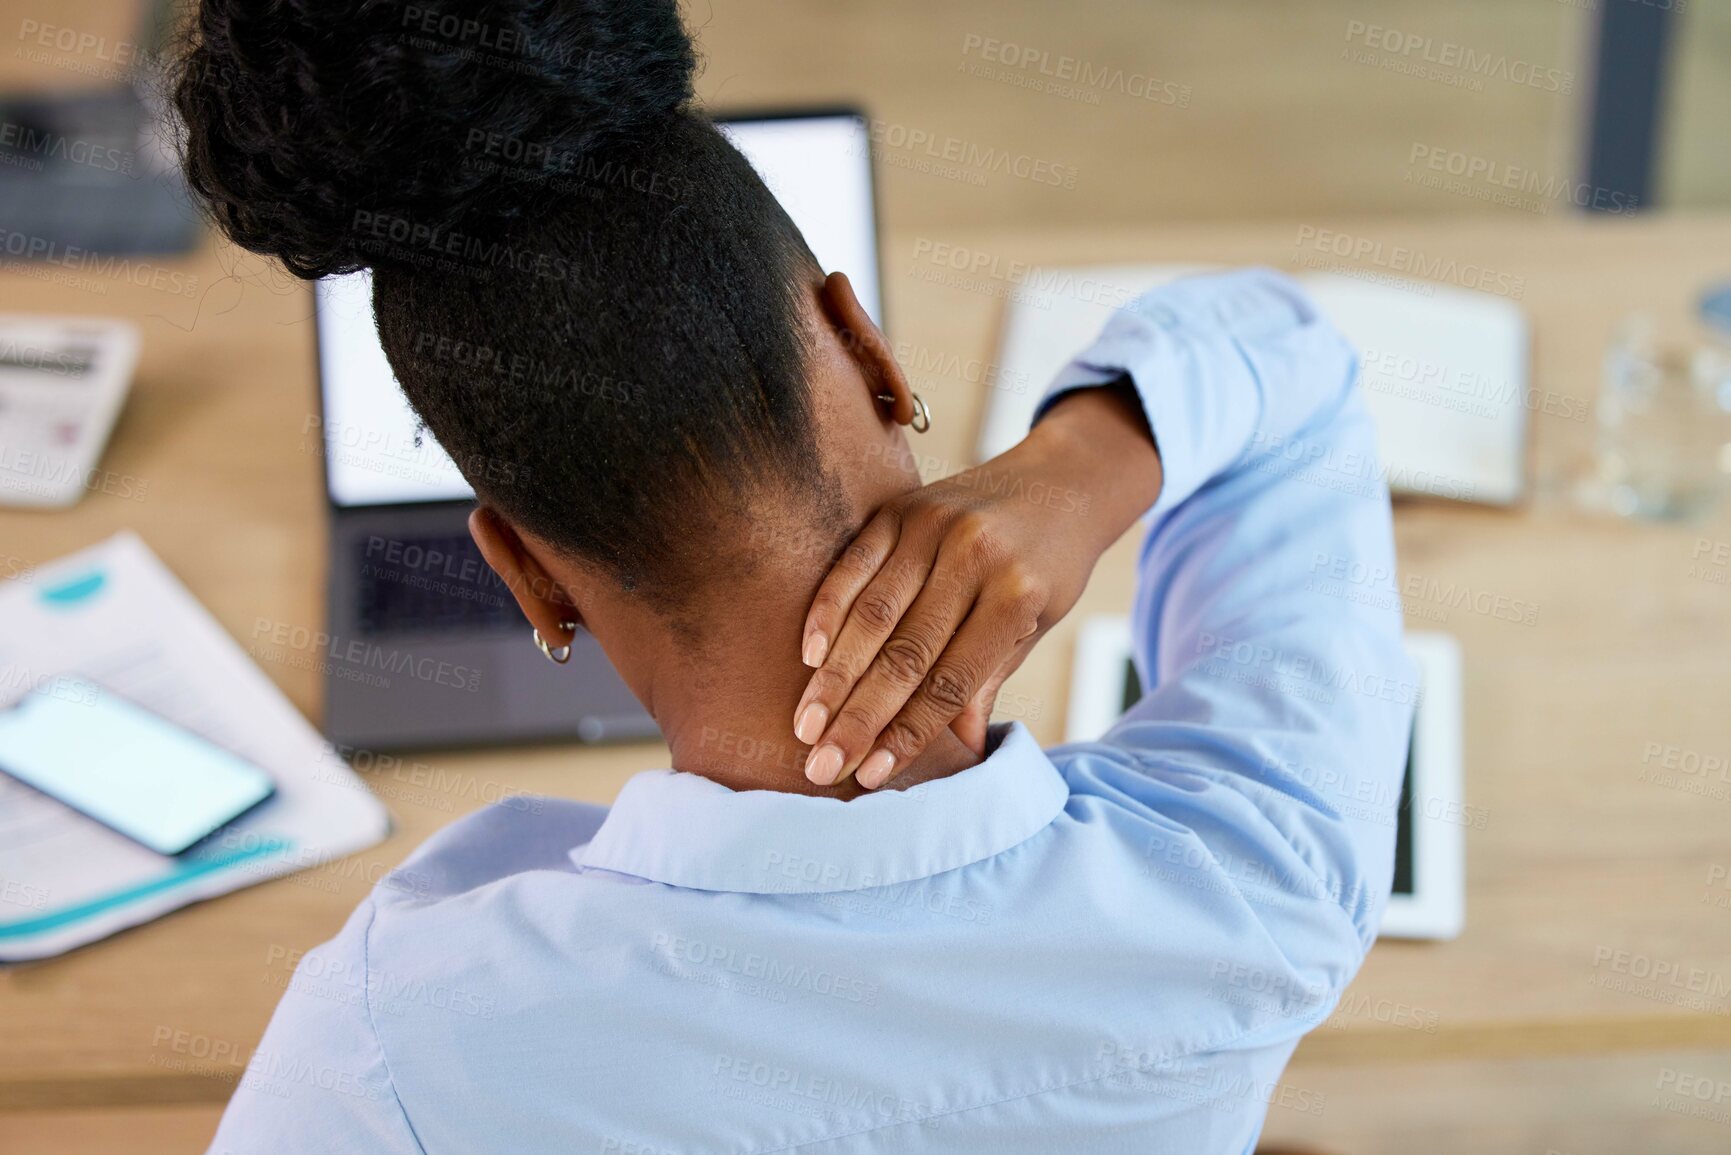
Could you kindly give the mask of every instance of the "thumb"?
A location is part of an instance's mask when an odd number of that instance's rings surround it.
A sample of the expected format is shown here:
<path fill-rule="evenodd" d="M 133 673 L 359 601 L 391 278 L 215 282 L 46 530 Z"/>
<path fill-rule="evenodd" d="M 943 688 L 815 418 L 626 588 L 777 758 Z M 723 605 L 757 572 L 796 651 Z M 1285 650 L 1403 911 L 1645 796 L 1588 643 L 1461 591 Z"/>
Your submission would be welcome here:
<path fill-rule="evenodd" d="M 1021 664 L 1035 639 L 1031 637 L 1020 644 L 1005 663 L 983 683 L 980 690 L 963 710 L 950 722 L 950 727 L 959 739 L 977 756 L 984 757 L 988 728 L 997 697 L 1005 681 Z"/>
<path fill-rule="evenodd" d="M 1006 667 L 989 678 L 970 702 L 950 723 L 950 727 L 959 739 L 978 757 L 984 757 L 989 722 L 998 693 L 1009 672 Z"/>

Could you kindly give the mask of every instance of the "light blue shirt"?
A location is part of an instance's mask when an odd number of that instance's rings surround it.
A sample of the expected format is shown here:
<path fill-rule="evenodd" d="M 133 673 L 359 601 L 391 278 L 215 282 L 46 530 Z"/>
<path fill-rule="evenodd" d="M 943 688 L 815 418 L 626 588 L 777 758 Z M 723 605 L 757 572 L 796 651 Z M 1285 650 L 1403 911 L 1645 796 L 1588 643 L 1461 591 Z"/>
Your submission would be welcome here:
<path fill-rule="evenodd" d="M 218 1152 L 663 1153 L 1201 1153 L 1250 1151 L 1269 1109 L 1321 1112 L 1322 1095 L 1277 1082 L 1298 1039 L 1328 1015 L 1371 944 L 1391 885 L 1394 815 L 1416 687 L 1395 614 L 1312 588 L 1319 566 L 1394 572 L 1389 503 L 1349 347 L 1290 280 L 1263 270 L 1178 281 L 1124 308 L 1053 385 L 1053 394 L 1130 375 L 1164 458 L 1164 489 L 1151 513 L 1134 616 L 1145 697 L 1100 741 L 1043 751 L 1020 724 L 995 729 L 996 748 L 980 765 L 915 789 L 839 801 L 775 792 L 735 792 L 704 778 L 657 768 L 632 777 L 611 808 L 517 797 L 451 824 L 386 878 L 333 941 L 306 955 L 232 1101 L 212 1149 Z"/>

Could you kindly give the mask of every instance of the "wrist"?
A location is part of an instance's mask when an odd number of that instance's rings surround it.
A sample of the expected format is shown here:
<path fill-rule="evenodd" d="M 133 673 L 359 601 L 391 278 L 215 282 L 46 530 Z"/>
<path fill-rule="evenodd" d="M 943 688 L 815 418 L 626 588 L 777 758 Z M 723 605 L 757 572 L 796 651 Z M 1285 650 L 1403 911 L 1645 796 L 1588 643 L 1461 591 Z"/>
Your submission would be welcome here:
<path fill-rule="evenodd" d="M 1107 548 L 1153 506 L 1161 490 L 1163 475 L 1157 446 L 1133 385 L 1124 382 L 1074 390 L 1058 398 L 1013 453 L 1020 452 L 1029 469 L 1050 485 L 1061 487 L 1070 498 L 1065 504 L 1084 518 L 1099 535 L 1098 549 Z"/>

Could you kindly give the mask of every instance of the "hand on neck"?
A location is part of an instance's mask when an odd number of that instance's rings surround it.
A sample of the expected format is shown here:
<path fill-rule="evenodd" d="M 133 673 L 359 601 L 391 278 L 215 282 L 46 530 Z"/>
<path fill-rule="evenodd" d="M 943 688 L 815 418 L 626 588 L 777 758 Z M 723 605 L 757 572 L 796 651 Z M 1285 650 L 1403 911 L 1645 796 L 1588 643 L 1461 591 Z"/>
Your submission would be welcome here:
<path fill-rule="evenodd" d="M 696 653 L 657 665 L 648 696 L 671 750 L 673 769 L 705 776 L 733 790 L 772 790 L 846 799 L 865 793 L 851 778 L 836 787 L 818 787 L 805 778 L 804 767 L 810 747 L 793 736 L 794 712 L 812 672 L 799 658 L 806 612 L 831 558 L 826 556 L 806 574 L 791 576 L 784 565 L 772 566 L 729 591 L 725 608 L 714 612 Z M 882 789 L 901 789 L 951 774 L 976 764 L 980 759 L 947 729 Z"/>

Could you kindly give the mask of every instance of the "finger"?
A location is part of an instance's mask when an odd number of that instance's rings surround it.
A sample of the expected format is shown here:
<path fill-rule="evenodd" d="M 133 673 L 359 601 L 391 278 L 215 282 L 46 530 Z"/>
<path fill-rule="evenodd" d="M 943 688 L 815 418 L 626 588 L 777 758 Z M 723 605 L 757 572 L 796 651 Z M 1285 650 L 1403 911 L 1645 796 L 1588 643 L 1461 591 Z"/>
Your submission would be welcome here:
<path fill-rule="evenodd" d="M 855 601 L 894 550 L 900 535 L 900 516 L 895 510 L 886 508 L 879 511 L 856 536 L 826 576 L 813 599 L 802 634 L 802 659 L 807 666 L 821 667 L 832 643 L 842 628 Z"/>
<path fill-rule="evenodd" d="M 894 551 L 855 599 L 821 666 L 811 676 L 794 713 L 794 736 L 807 745 L 815 745 L 911 606 L 922 596 L 934 571 L 928 570 L 929 548 L 917 533 L 903 535 Z M 949 626 L 959 623 L 966 612 L 965 604 L 954 611 Z"/>
<path fill-rule="evenodd" d="M 1014 609 L 988 597 L 976 605 L 932 667 L 930 672 L 876 737 L 871 752 L 861 763 L 856 776 L 863 787 L 876 789 L 912 762 L 936 736 L 973 705 L 1013 653 L 1023 631 Z"/>
<path fill-rule="evenodd" d="M 1030 633 L 1037 612 L 1028 609 L 1038 597 L 1031 588 L 1010 596 L 1002 583 L 994 583 L 995 592 L 975 596 L 971 568 L 964 562 L 946 561 L 954 551 L 946 551 L 933 577 L 864 674 L 821 741 L 836 753 L 827 757 L 826 768 L 840 766 L 842 779 L 860 767 L 871 753 L 871 776 L 881 784 L 923 750 L 930 738 L 966 706 L 986 678 L 1008 657 L 1018 640 Z M 938 721 L 922 723 L 917 732 L 904 728 L 899 741 L 886 741 L 884 734 L 917 696 Z"/>
<path fill-rule="evenodd" d="M 818 748 L 826 754 L 817 764 L 841 782 L 856 770 L 874 748 L 884 727 L 890 723 L 935 667 L 959 625 L 967 618 L 972 601 L 943 600 L 922 594 L 898 626 L 873 657 L 822 738 Z M 944 691 L 963 695 L 960 706 L 976 684 L 971 677 L 965 687 L 959 687 L 946 676 Z"/>
<path fill-rule="evenodd" d="M 919 686 L 976 600 L 972 583 L 955 573 L 942 561 L 927 579 L 892 557 L 879 579 L 911 580 L 911 590 L 899 591 L 909 602 L 905 612 L 896 606 L 887 630 L 881 623 L 891 615 L 869 608 L 878 604 L 872 587 L 862 594 L 826 668 L 813 677 L 813 699 L 802 713 L 796 736 L 816 747 L 807 765 L 808 778 L 823 786 L 845 780 L 870 750 L 877 735 Z M 855 626 L 863 616 L 873 621 Z"/>
<path fill-rule="evenodd" d="M 1007 679 L 1019 666 L 1032 646 L 1033 638 L 1021 642 L 1009 659 L 991 676 L 974 696 L 967 707 L 951 721 L 950 728 L 964 744 L 977 756 L 984 757 L 988 729 L 999 692 Z"/>
<path fill-rule="evenodd" d="M 991 714 L 1000 684 L 988 683 L 969 705 L 950 723 L 950 728 L 960 741 L 977 757 L 983 757 Z"/>

